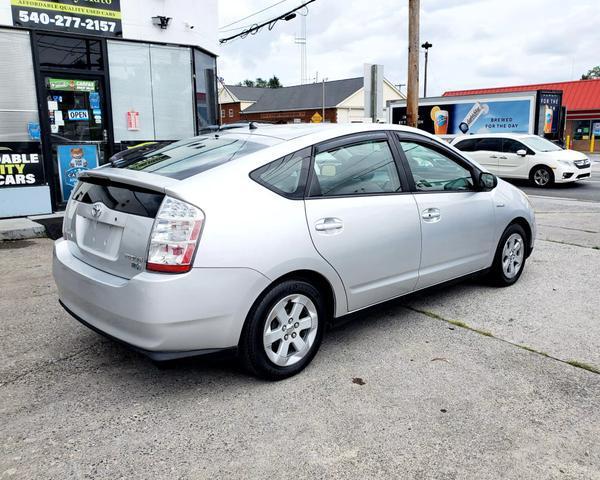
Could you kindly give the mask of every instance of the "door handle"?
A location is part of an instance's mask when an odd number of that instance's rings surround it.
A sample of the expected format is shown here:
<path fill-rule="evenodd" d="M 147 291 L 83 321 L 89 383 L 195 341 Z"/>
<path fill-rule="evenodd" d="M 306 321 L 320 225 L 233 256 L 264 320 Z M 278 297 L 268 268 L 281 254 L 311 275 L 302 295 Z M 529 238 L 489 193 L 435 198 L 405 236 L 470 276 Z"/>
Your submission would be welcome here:
<path fill-rule="evenodd" d="M 499 156 L 492 155 L 488 158 L 495 159 L 499 158 L 497 157 Z"/>
<path fill-rule="evenodd" d="M 340 219 L 336 218 L 323 218 L 318 221 L 315 225 L 315 230 L 321 232 L 339 230 L 343 229 L 343 223 Z"/>
<path fill-rule="evenodd" d="M 507 159 L 507 157 L 505 156 L 501 156 L 497 158 L 501 159 Z"/>
<path fill-rule="evenodd" d="M 439 209 L 437 208 L 430 208 L 423 210 L 421 214 L 424 221 L 432 223 L 438 222 L 441 218 L 441 214 Z"/>

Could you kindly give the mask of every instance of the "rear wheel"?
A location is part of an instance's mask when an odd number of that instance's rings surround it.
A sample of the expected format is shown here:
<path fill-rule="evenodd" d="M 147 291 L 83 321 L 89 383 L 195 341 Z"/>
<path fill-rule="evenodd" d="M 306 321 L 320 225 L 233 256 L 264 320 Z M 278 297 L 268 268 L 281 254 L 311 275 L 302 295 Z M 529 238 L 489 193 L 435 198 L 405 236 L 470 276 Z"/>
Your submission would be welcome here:
<path fill-rule="evenodd" d="M 321 343 L 325 321 L 324 299 L 317 289 L 307 282 L 298 280 L 287 280 L 275 286 L 260 299 L 250 312 L 240 339 L 239 349 L 241 362 L 245 368 L 253 374 L 262 378 L 273 380 L 280 380 L 296 374 L 306 367 L 314 357 Z"/>
<path fill-rule="evenodd" d="M 501 238 L 497 248 L 494 260 L 489 276 L 492 283 L 497 286 L 503 287 L 512 285 L 518 280 L 522 273 L 526 260 L 527 238 L 525 231 L 519 224 L 512 224 L 506 229 Z"/>
<path fill-rule="evenodd" d="M 545 166 L 537 166 L 531 171 L 530 178 L 531 182 L 537 187 L 544 188 L 550 186 L 554 183 L 554 175 L 551 169 Z"/>

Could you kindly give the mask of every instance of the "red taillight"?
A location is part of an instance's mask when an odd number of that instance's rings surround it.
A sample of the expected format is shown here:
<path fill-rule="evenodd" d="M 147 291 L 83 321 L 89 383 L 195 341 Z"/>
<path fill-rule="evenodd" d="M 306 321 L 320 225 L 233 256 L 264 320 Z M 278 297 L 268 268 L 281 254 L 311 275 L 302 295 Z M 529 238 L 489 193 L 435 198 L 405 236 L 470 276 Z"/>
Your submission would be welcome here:
<path fill-rule="evenodd" d="M 205 217 L 202 211 L 196 207 L 185 202 L 166 196 L 155 219 L 151 235 L 146 268 L 152 271 L 174 273 L 184 273 L 191 269 L 195 251 L 197 246 Z"/>

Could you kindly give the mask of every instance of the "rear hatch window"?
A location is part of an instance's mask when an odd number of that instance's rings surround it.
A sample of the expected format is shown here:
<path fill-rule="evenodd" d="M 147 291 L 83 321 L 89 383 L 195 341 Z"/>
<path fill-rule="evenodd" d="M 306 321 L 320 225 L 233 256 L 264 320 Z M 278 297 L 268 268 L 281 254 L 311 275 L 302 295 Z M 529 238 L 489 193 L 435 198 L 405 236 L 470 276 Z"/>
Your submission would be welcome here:
<path fill-rule="evenodd" d="M 199 136 L 192 139 L 176 142 L 148 152 L 142 152 L 137 156 L 128 156 L 127 162 L 121 162 L 116 166 L 128 169 L 156 174 L 182 180 L 230 161 L 282 142 L 282 140 L 277 138 L 253 134 L 221 134 Z"/>

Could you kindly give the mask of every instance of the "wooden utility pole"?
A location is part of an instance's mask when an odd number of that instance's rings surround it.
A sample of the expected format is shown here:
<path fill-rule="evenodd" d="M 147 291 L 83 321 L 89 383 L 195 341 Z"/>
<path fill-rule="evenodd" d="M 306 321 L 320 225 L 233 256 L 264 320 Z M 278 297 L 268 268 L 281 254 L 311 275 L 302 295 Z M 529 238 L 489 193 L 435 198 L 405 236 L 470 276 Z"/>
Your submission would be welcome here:
<path fill-rule="evenodd" d="M 409 12 L 408 19 L 409 23 L 408 32 L 409 37 L 408 46 L 408 68 L 407 91 L 407 126 L 417 127 L 418 121 L 419 69 L 419 24 L 420 0 L 408 0 L 409 6 Z"/>

